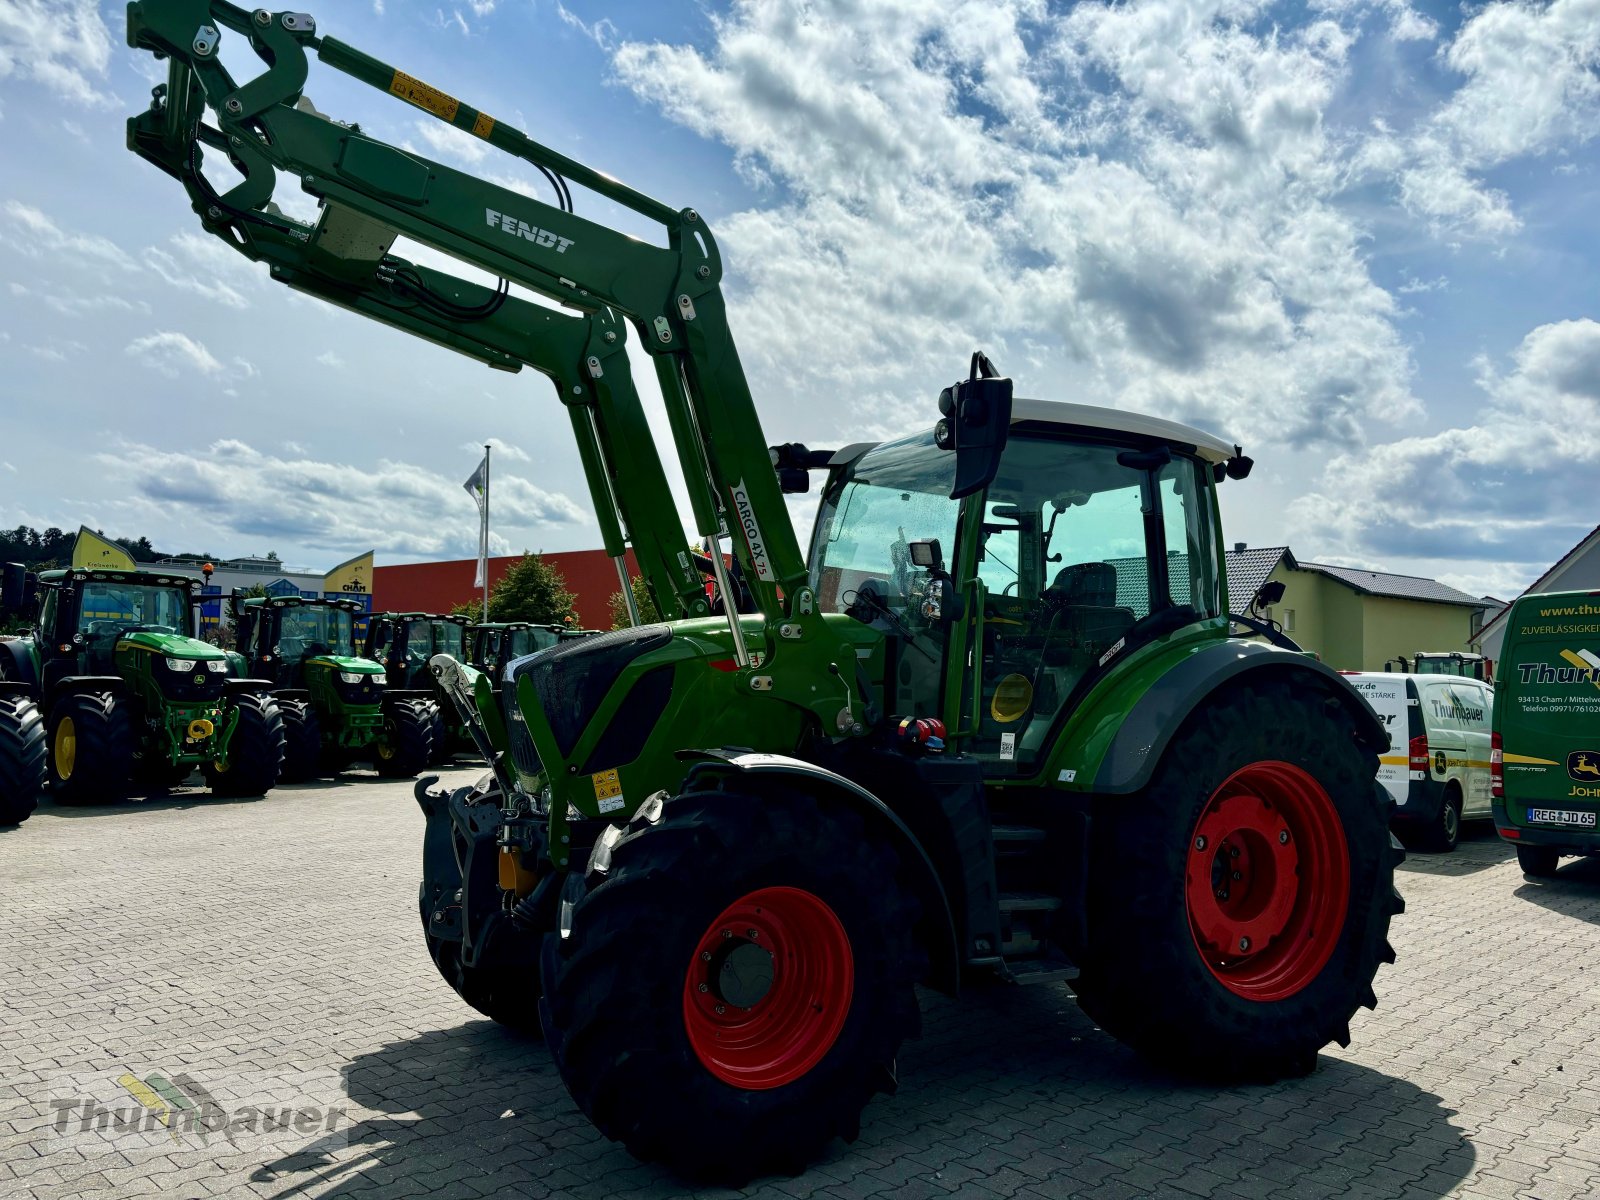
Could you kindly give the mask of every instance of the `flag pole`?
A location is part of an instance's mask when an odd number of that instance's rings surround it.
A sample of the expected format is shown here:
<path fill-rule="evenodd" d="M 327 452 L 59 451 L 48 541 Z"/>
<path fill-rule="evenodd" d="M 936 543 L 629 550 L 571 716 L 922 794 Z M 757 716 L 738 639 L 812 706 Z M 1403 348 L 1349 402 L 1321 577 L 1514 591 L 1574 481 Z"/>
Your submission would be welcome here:
<path fill-rule="evenodd" d="M 488 551 L 490 460 L 491 446 L 485 443 L 484 476 L 484 492 L 482 508 L 482 524 L 480 538 L 480 557 L 483 564 L 482 620 L 486 624 L 488 620 L 489 584 L 487 565 Z"/>

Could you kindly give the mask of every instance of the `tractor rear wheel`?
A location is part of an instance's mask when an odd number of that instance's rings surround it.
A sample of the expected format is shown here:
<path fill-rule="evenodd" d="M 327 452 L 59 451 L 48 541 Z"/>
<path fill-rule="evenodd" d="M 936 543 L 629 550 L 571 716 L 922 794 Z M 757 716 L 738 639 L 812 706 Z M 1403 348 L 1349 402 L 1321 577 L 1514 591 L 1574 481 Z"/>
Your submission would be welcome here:
<path fill-rule="evenodd" d="M 425 702 L 404 700 L 395 703 L 386 710 L 383 735 L 373 748 L 379 776 L 394 778 L 416 777 L 427 765 L 433 749 L 433 735 L 431 706 Z"/>
<path fill-rule="evenodd" d="M 429 762 L 435 764 L 443 763 L 453 757 L 450 744 L 449 729 L 447 725 L 442 706 L 436 702 L 430 704 L 431 712 L 431 725 L 433 742 Z"/>
<path fill-rule="evenodd" d="M 1090 947 L 1076 988 L 1083 1010 L 1106 1030 L 1158 1063 L 1185 1073 L 1227 1080 L 1266 1080 L 1309 1072 L 1327 1042 L 1349 1043 L 1348 1021 L 1359 1006 L 1376 1006 L 1372 982 L 1380 963 L 1395 961 L 1387 936 L 1391 916 L 1404 909 L 1392 880 L 1403 853 L 1388 832 L 1390 802 L 1375 782 L 1376 756 L 1356 743 L 1353 721 L 1335 701 L 1276 683 L 1243 684 L 1210 698 L 1174 737 L 1143 794 L 1107 800 L 1097 814 L 1089 903 Z"/>
<path fill-rule="evenodd" d="M 682 1174 L 736 1184 L 768 1172 L 798 1172 L 835 1137 L 856 1138 L 862 1110 L 875 1092 L 894 1090 L 894 1058 L 903 1039 L 920 1031 L 915 986 L 925 961 L 913 934 L 919 907 L 902 879 L 895 851 L 852 812 L 826 808 L 809 796 L 789 791 L 752 794 L 729 790 L 691 793 L 645 807 L 616 844 L 598 843 L 584 894 L 563 896 L 562 931 L 547 935 L 542 956 L 545 1032 L 558 1068 L 576 1102 L 602 1133 L 642 1159 L 661 1161 Z"/>
<path fill-rule="evenodd" d="M 263 796 L 279 781 L 286 752 L 286 737 L 282 716 L 275 699 L 268 693 L 242 693 L 231 698 L 240 717 L 230 740 L 227 759 L 221 763 L 204 763 L 201 770 L 214 795 L 229 797 Z"/>
<path fill-rule="evenodd" d="M 48 776 L 53 800 L 62 804 L 106 803 L 124 798 L 133 768 L 133 737 L 126 708 L 112 692 L 96 690 L 70 694 L 58 701 L 49 721 Z"/>
<path fill-rule="evenodd" d="M 282 717 L 285 734 L 286 748 L 282 773 L 280 781 L 286 783 L 299 782 L 314 778 L 322 767 L 323 749 L 319 718 L 309 701 L 279 699 L 278 704 Z"/>
<path fill-rule="evenodd" d="M 46 729 L 42 715 L 32 700 L 19 695 L 0 695 L 0 827 L 18 825 L 33 813 L 44 786 L 46 775 Z"/>

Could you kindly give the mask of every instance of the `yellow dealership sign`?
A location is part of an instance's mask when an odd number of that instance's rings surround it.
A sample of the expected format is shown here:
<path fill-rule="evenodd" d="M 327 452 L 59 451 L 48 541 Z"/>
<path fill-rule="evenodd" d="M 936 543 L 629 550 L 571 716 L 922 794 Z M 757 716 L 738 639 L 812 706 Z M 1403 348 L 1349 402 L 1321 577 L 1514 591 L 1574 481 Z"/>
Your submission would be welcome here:
<path fill-rule="evenodd" d="M 120 545 L 85 527 L 80 527 L 72 552 L 71 564 L 73 568 L 102 569 L 133 571 L 139 569 L 130 552 Z"/>
<path fill-rule="evenodd" d="M 369 551 L 335 567 L 325 577 L 321 591 L 326 595 L 342 595 L 354 598 L 371 594 L 375 551 Z"/>

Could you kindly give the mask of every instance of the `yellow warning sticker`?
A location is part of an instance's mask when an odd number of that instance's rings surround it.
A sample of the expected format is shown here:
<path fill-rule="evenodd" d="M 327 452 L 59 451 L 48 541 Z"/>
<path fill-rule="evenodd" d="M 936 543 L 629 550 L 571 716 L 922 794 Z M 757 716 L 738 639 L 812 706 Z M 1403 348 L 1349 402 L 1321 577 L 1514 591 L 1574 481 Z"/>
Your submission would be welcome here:
<path fill-rule="evenodd" d="M 479 113 L 474 122 L 471 133 L 480 138 L 487 139 L 491 136 L 495 122 L 493 118 L 484 113 Z"/>
<path fill-rule="evenodd" d="M 459 101 L 423 82 L 397 70 L 391 81 L 390 92 L 411 103 L 446 120 L 453 120 L 459 108 Z"/>
<path fill-rule="evenodd" d="M 608 813 L 624 807 L 624 803 L 618 770 L 612 769 L 591 775 L 599 813 Z"/>

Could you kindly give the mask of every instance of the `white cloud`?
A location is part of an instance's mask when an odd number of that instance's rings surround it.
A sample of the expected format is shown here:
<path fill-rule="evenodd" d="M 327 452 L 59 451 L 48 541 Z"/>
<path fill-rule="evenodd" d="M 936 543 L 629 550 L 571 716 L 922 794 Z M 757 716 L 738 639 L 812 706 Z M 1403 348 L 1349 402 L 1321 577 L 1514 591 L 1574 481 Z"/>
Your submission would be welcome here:
<path fill-rule="evenodd" d="M 489 147 L 486 142 L 465 131 L 432 119 L 422 119 L 414 122 L 414 130 L 425 145 L 423 152 L 439 158 L 453 160 L 460 164 L 469 166 L 483 161 L 488 155 Z"/>
<path fill-rule="evenodd" d="M 208 376 L 220 375 L 225 369 L 222 363 L 201 343 L 182 333 L 166 331 L 135 339 L 125 348 L 125 352 L 143 364 L 171 378 L 195 372 Z"/>
<path fill-rule="evenodd" d="M 317 356 L 316 362 L 331 369 L 341 369 L 345 364 L 344 359 L 334 351 L 330 350 Z"/>
<path fill-rule="evenodd" d="M 113 41 L 94 0 L 5 0 L 0 5 L 0 82 L 12 77 L 37 84 L 74 104 L 97 109 L 115 108 L 121 103 L 115 95 L 99 89 L 107 74 Z"/>
<path fill-rule="evenodd" d="M 278 540 L 313 549 L 353 553 L 373 546 L 383 553 L 432 557 L 469 554 L 477 543 L 474 504 L 455 480 L 421 466 L 384 459 L 375 464 L 323 461 L 289 449 L 290 458 L 273 455 L 236 439 L 223 439 L 198 452 L 162 449 L 139 443 L 126 443 L 97 458 L 106 472 L 126 485 L 154 519 L 184 517 L 242 541 Z M 535 538 L 539 531 L 585 521 L 585 511 L 564 494 L 545 491 L 516 476 L 504 475 L 497 482 L 496 526 L 500 536 Z"/>
<path fill-rule="evenodd" d="M 1340 206 L 1358 139 L 1330 136 L 1325 116 L 1347 76 L 1352 30 L 1325 19 L 1293 31 L 1259 20 L 1260 4 L 1079 4 L 1058 18 L 1043 3 L 990 0 L 825 0 L 802 8 L 741 2 L 714 24 L 710 46 L 624 43 L 613 56 L 619 79 L 687 127 L 728 144 L 748 179 L 782 186 L 782 202 L 718 219 L 743 355 L 760 395 L 808 400 L 793 416 L 828 435 L 883 432 L 927 419 L 936 387 L 957 375 L 974 344 L 986 346 L 1026 393 L 1124 405 L 1178 417 L 1256 442 L 1358 444 L 1368 426 L 1415 414 L 1409 351 L 1394 326 L 1401 310 L 1371 278 L 1363 253 L 1367 231 Z"/>
<path fill-rule="evenodd" d="M 1489 403 L 1473 424 L 1402 439 L 1332 459 L 1320 490 L 1296 501 L 1289 512 L 1292 528 L 1337 553 L 1455 561 L 1459 577 L 1494 582 L 1505 591 L 1514 577 L 1525 580 L 1551 563 L 1596 524 L 1591 492 L 1580 483 L 1600 465 L 1600 323 L 1587 318 L 1539 325 L 1521 341 L 1506 372 L 1487 359 L 1477 361 L 1478 381 Z"/>
<path fill-rule="evenodd" d="M 476 453 L 486 444 L 492 447 L 495 461 L 503 459 L 519 462 L 532 462 L 531 456 L 519 446 L 508 443 L 497 437 L 491 437 L 477 443 L 463 443 L 460 448 L 464 451 Z"/>
<path fill-rule="evenodd" d="M 582 35 L 595 43 L 601 49 L 609 52 L 615 47 L 617 40 L 617 30 L 610 18 L 602 18 L 592 23 L 586 22 L 568 9 L 558 0 L 555 8 L 561 20 L 570 27 L 577 29 Z"/>
<path fill-rule="evenodd" d="M 1592 139 L 1600 123 L 1600 8 L 1593 0 L 1553 0 L 1549 3 L 1498 3 L 1482 6 L 1464 25 L 1444 53 L 1444 62 L 1465 80 L 1444 105 L 1414 133 L 1410 163 L 1400 173 L 1401 200 L 1411 209 L 1449 228 L 1484 237 L 1504 236 L 1521 226 L 1507 193 L 1483 183 L 1485 171 L 1513 160 L 1545 154 Z"/>
<path fill-rule="evenodd" d="M 66 257 L 84 265 L 103 267 L 109 266 L 128 271 L 135 271 L 139 268 L 132 258 L 115 243 L 101 235 L 70 232 L 64 230 L 48 215 L 40 209 L 16 200 L 8 200 L 0 208 L 8 220 L 9 227 L 3 241 L 29 258 Z"/>

